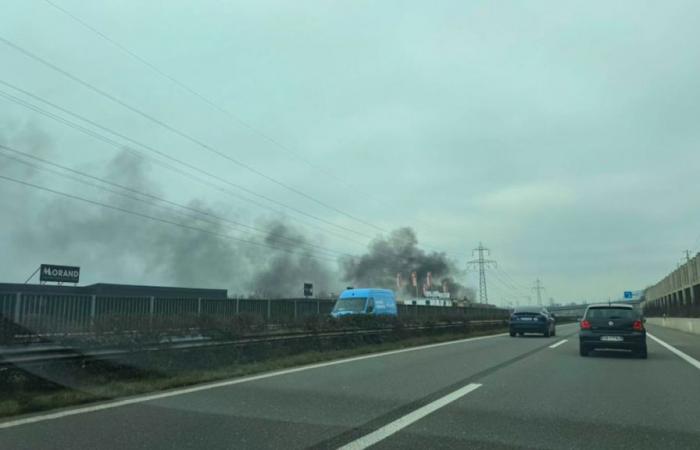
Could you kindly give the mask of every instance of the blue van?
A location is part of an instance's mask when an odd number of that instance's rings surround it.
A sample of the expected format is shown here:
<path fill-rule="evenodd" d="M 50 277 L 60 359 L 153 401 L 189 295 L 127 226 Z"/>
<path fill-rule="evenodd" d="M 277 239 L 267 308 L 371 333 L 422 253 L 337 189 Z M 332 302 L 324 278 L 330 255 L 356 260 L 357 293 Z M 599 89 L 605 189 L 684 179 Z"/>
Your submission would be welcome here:
<path fill-rule="evenodd" d="M 368 315 L 397 316 L 397 308 L 394 291 L 385 289 L 376 289 L 366 288 L 364 289 L 349 289 L 341 293 L 331 313 L 332 316 L 336 318 L 352 315 Z"/>

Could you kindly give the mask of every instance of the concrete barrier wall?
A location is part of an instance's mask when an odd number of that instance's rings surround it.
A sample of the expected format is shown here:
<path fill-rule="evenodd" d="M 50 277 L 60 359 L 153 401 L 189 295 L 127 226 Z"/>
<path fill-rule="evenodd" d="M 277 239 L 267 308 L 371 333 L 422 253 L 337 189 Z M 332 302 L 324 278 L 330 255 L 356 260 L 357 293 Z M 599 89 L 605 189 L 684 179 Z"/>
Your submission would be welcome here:
<path fill-rule="evenodd" d="M 649 317 L 673 316 L 678 317 L 700 317 L 700 252 L 692 258 L 688 257 L 686 262 L 657 283 L 647 288 L 644 293 L 644 312 Z"/>
<path fill-rule="evenodd" d="M 662 318 L 656 317 L 654 318 L 648 318 L 647 323 L 675 329 L 682 331 L 696 334 L 700 334 L 700 318 Z"/>

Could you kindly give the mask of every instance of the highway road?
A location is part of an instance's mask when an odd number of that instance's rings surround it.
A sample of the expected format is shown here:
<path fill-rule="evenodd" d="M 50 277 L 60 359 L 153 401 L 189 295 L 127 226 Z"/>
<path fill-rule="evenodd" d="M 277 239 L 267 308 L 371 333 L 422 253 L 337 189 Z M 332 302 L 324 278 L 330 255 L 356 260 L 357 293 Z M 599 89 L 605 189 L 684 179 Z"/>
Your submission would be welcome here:
<path fill-rule="evenodd" d="M 24 417 L 0 423 L 0 449 L 62 449 L 77 448 L 104 449 L 361 448 L 372 446 L 377 449 L 478 448 L 586 448 L 700 448 L 700 337 L 660 327 L 648 327 L 651 334 L 668 346 L 649 338 L 649 359 L 643 360 L 615 352 L 597 352 L 586 358 L 578 356 L 577 324 L 558 326 L 558 336 L 552 338 L 493 336 L 351 359 L 141 397 Z"/>

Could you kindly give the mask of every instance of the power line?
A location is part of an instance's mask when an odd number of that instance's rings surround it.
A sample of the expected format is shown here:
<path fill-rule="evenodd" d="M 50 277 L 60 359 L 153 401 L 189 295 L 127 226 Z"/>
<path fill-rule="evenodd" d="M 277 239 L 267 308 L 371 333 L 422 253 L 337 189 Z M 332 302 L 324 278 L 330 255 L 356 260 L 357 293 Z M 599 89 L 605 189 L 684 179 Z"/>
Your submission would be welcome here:
<path fill-rule="evenodd" d="M 289 147 L 243 119 L 186 84 L 158 67 L 146 59 L 88 23 L 67 9 L 49 0 L 44 0 L 47 4 L 109 43 L 156 73 L 207 104 L 281 150 L 302 161 L 310 167 L 325 174 L 354 192 L 359 192 L 365 197 L 373 198 L 386 206 L 394 207 L 385 200 L 375 197 L 347 183 L 328 169 L 314 163 Z M 66 76 L 71 76 L 67 72 L 22 48 L 3 38 L 4 42 L 24 54 L 62 73 Z M 367 222 L 362 222 L 380 231 L 387 231 L 382 228 Z M 341 211 L 336 211 L 353 219 L 358 220 L 357 216 L 351 216 Z M 427 223 L 417 218 L 413 218 L 423 223 Z M 75 78 L 74 81 L 81 82 Z"/>
<path fill-rule="evenodd" d="M 498 282 L 514 295 L 519 297 L 524 295 L 525 291 L 516 287 L 505 280 L 500 276 L 498 270 L 491 273 L 494 275 L 496 281 Z"/>
<path fill-rule="evenodd" d="M 501 271 L 499 267 L 496 267 L 496 270 L 494 271 L 494 275 L 500 282 L 513 291 L 520 293 L 522 290 L 508 278 L 505 276 L 505 272 Z"/>
<path fill-rule="evenodd" d="M 42 186 L 32 183 L 3 175 L 0 175 L 0 179 L 12 182 L 74 200 L 117 211 L 123 213 L 158 222 L 190 230 L 204 233 L 230 240 L 250 245 L 268 248 L 283 251 L 289 253 L 294 253 L 294 250 L 253 241 L 238 238 L 225 234 L 157 217 L 89 199 Z M 335 262 L 334 259 L 316 255 L 307 254 L 308 257 L 319 260 L 326 261 Z"/>
<path fill-rule="evenodd" d="M 72 12 L 50 0 L 43 0 L 48 4 L 85 28 L 154 72 L 226 116 L 277 148 L 303 162 L 311 168 L 325 174 L 330 178 L 340 183 L 355 193 L 359 192 L 365 197 L 374 197 L 345 182 L 328 169 L 314 163 L 289 147 L 251 124 L 238 115 L 223 107 L 198 91 L 158 67 L 154 64 L 85 21 Z M 387 201 L 381 201 L 384 205 L 388 205 Z"/>
<path fill-rule="evenodd" d="M 495 280 L 506 289 L 511 292 L 518 292 L 518 290 L 506 280 L 499 275 L 497 271 L 494 271 L 493 274 Z"/>
<path fill-rule="evenodd" d="M 258 170 L 247 164 L 217 149 L 163 121 L 135 107 L 113 95 L 67 71 L 37 55 L 0 36 L 0 41 L 24 55 L 61 74 L 86 88 L 136 114 L 152 122 L 194 144 L 218 156 L 227 160 L 240 167 L 304 198 L 328 209 L 379 231 L 387 231 L 382 228 L 333 206 Z"/>
<path fill-rule="evenodd" d="M 494 290 L 497 297 L 501 298 L 501 304 L 506 305 L 513 299 L 518 298 L 518 296 L 510 291 L 503 289 L 502 285 L 494 284 L 493 283 L 489 285 L 489 289 L 491 293 L 490 301 L 493 303 L 497 303 L 494 300 Z"/>
<path fill-rule="evenodd" d="M 38 166 L 8 155 L 0 154 L 0 156 L 11 159 L 36 169 L 48 172 L 91 187 L 137 202 L 162 209 L 168 212 L 190 219 L 206 223 L 215 226 L 221 226 L 236 231 L 242 231 L 246 233 L 252 233 L 251 231 L 238 229 L 230 224 L 210 220 L 169 207 L 121 192 L 107 188 L 103 186 L 44 167 Z M 271 240 L 268 235 L 266 241 L 282 245 L 286 243 L 294 245 L 307 250 L 321 251 L 322 256 L 336 257 L 339 256 L 354 256 L 348 254 L 292 239 L 284 237 L 276 236 Z"/>
<path fill-rule="evenodd" d="M 158 207 L 174 213 L 183 215 L 188 218 L 202 221 L 217 226 L 224 225 L 231 229 L 242 228 L 249 232 L 254 232 L 263 234 L 269 238 L 269 231 L 251 226 L 195 208 L 177 203 L 145 192 L 134 189 L 73 169 L 15 149 L 4 145 L 0 144 L 1 150 L 20 154 L 24 157 L 33 159 L 68 172 L 74 173 L 87 178 L 95 180 L 101 183 L 143 196 L 156 201 L 150 201 L 112 189 L 57 171 L 30 163 L 19 158 L 0 153 L 0 156 L 14 160 L 30 167 L 45 171 L 125 198 L 149 205 Z M 284 241 L 296 245 L 326 252 L 340 256 L 354 256 L 349 254 L 295 239 L 284 237 L 274 237 L 279 241 Z M 174 208 L 161 205 L 157 202 L 169 204 L 181 209 L 193 212 L 198 215 L 188 214 Z M 210 217 L 218 221 L 200 218 L 200 215 Z"/>
<path fill-rule="evenodd" d="M 105 127 L 87 118 L 4 81 L 0 79 L 0 84 L 7 86 L 29 97 L 46 104 L 95 127 L 136 145 L 146 150 L 213 179 L 279 206 L 290 210 L 296 213 L 336 228 L 371 239 L 371 236 L 329 221 L 280 202 L 220 177 L 210 172 L 167 154 L 149 145 L 140 142 L 123 134 Z M 4 91 L 0 90 L 0 96 L 59 122 L 63 124 L 115 147 L 133 152 L 143 158 L 148 158 L 139 151 L 114 140 L 93 130 L 89 129 L 58 115 L 54 114 Z M 149 158 L 154 162 L 164 164 L 168 169 L 197 180 L 221 190 L 221 188 L 217 186 L 193 176 L 157 159 Z M 239 195 L 227 190 L 223 191 L 260 207 L 279 213 L 279 211 Z M 366 244 L 350 240 L 361 245 Z"/>
<path fill-rule="evenodd" d="M 510 281 L 512 285 L 523 291 L 529 292 L 529 288 L 515 280 L 502 266 L 496 267 L 496 269 L 501 273 Z"/>
<path fill-rule="evenodd" d="M 123 101 L 116 97 L 35 54 L 0 36 L 0 41 L 26 56 L 42 64 L 115 103 L 151 121 L 173 133 L 254 173 L 297 194 L 317 203 L 342 215 L 383 232 L 386 230 L 319 200 L 295 188 L 277 180 L 240 161 L 233 158 L 197 139 Z M 216 176 L 161 152 L 156 152 L 161 156 L 204 174 L 242 190 L 250 194 L 321 222 L 370 239 L 374 237 L 325 220 L 250 190 L 242 186 L 231 183 Z M 6 82 L 2 83 L 46 103 L 51 103 Z M 133 142 L 135 141 L 119 133 L 109 130 L 107 131 Z M 141 147 L 153 150 L 153 148 L 141 143 L 136 143 Z M 41 113 L 34 106 L 23 105 Z M 81 118 L 91 124 L 96 125 L 94 122 Z M 9 99 L 17 103 L 17 97 Z M 88 133 L 95 137 L 94 132 Z M 67 112 L 64 107 L 60 109 Z"/>
<path fill-rule="evenodd" d="M 0 36 L 0 41 L 28 57 L 58 72 L 76 82 L 106 98 L 148 119 L 174 133 L 237 164 L 242 165 L 246 169 L 275 183 L 282 183 L 233 158 L 184 133 L 148 114 L 132 106 L 50 62 Z M 156 150 L 151 147 L 133 140 L 121 134 L 105 128 L 81 116 L 82 120 L 138 145 L 151 151 L 155 151 L 161 156 L 190 168 L 250 194 L 302 215 L 363 237 L 373 240 L 373 236 L 336 224 L 277 201 L 239 185 L 230 182 Z M 308 196 L 309 199 L 345 216 L 383 232 L 387 230 L 351 215 L 333 206 L 326 204 Z M 73 116 L 77 115 L 46 100 L 32 94 L 22 89 L 0 80 L 0 83 L 17 90 L 37 100 L 51 105 Z M 289 186 L 282 184 L 286 188 L 291 190 L 302 196 L 308 195 Z M 351 241 L 362 246 L 366 244 L 355 241 Z M 17 103 L 17 99 L 9 99 Z M 36 111 L 35 107 L 28 107 Z M 246 202 L 250 200 L 243 197 Z M 90 134 L 94 137 L 94 131 Z"/>

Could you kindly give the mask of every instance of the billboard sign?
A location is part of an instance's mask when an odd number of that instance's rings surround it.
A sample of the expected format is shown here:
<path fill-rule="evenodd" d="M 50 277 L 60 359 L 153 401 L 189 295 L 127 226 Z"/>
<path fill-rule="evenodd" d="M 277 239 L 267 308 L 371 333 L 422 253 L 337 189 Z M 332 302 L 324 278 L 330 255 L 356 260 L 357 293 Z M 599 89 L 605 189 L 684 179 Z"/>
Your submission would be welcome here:
<path fill-rule="evenodd" d="M 311 283 L 304 283 L 303 287 L 304 295 L 305 297 L 309 297 L 313 296 L 313 284 Z"/>
<path fill-rule="evenodd" d="M 40 268 L 40 281 L 45 282 L 50 281 L 54 282 L 75 283 L 79 283 L 80 267 L 70 266 L 62 266 L 58 265 L 42 264 Z"/>

